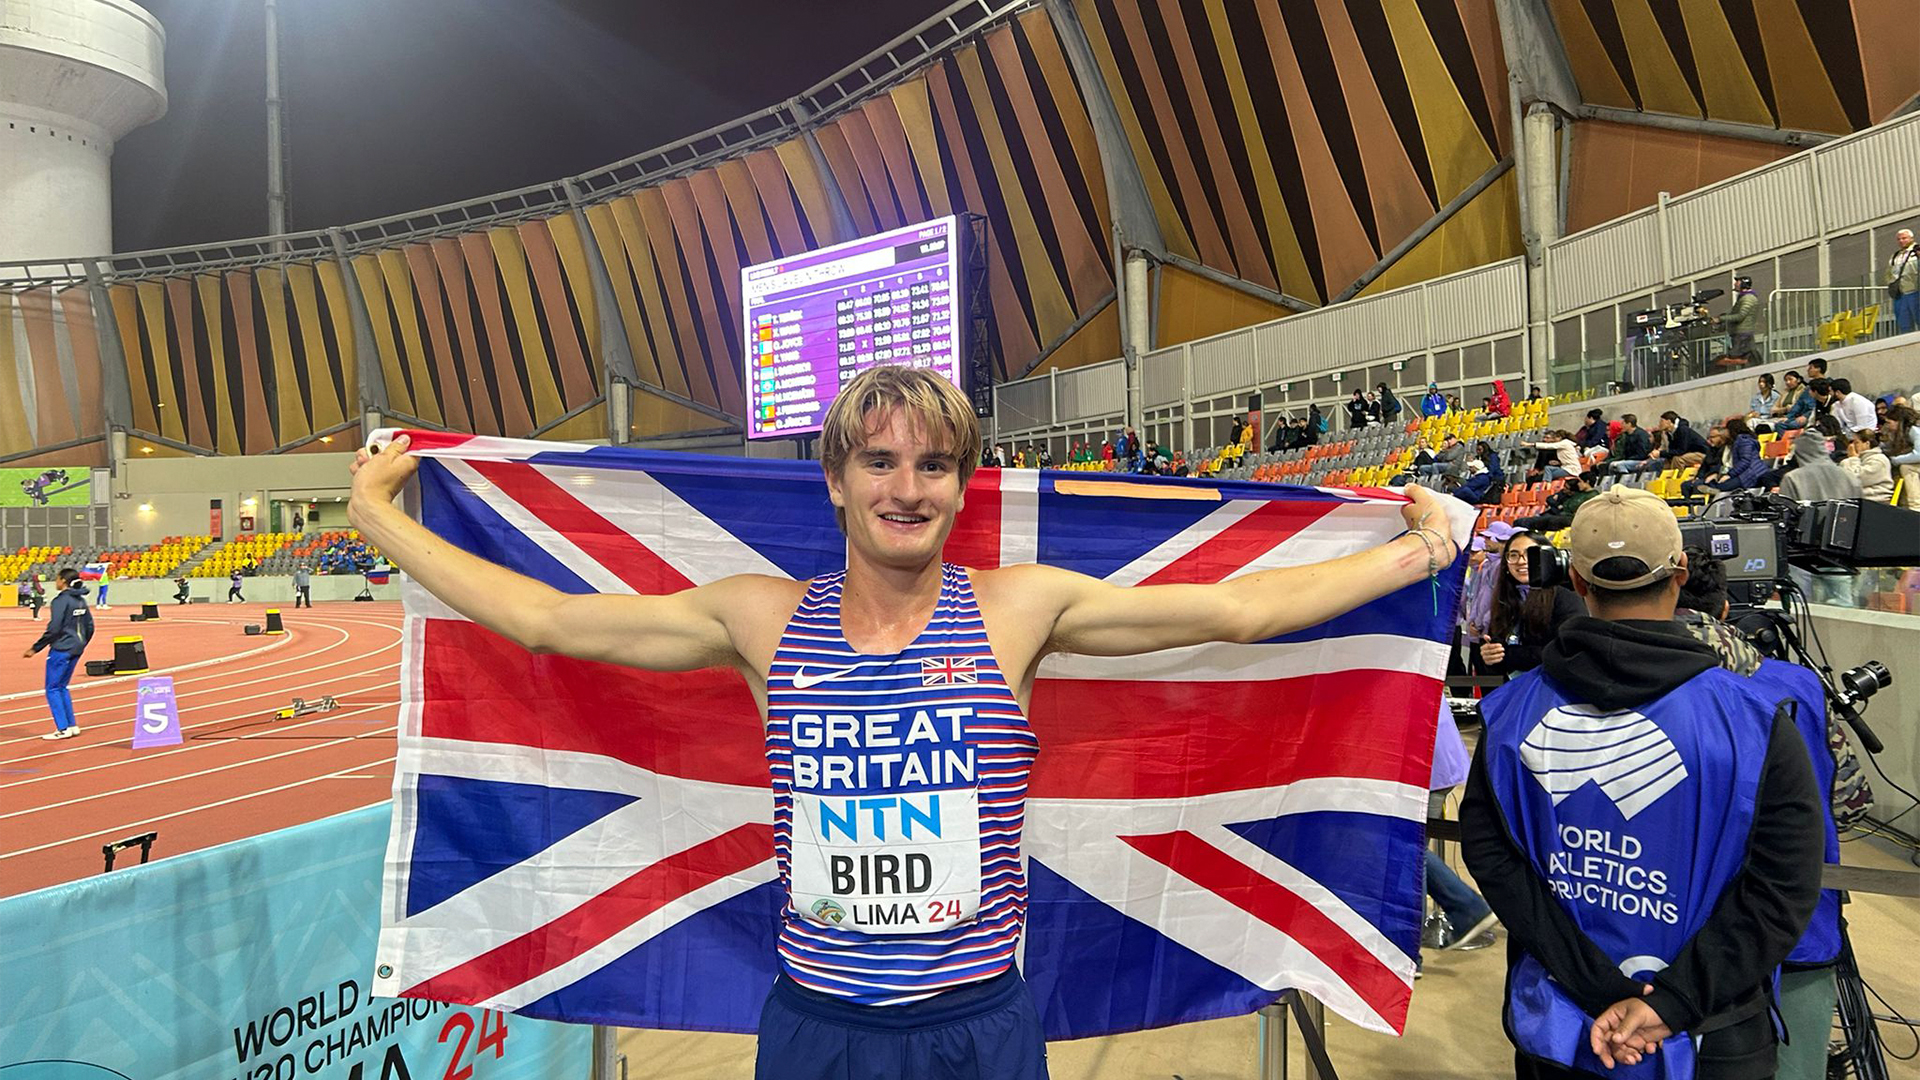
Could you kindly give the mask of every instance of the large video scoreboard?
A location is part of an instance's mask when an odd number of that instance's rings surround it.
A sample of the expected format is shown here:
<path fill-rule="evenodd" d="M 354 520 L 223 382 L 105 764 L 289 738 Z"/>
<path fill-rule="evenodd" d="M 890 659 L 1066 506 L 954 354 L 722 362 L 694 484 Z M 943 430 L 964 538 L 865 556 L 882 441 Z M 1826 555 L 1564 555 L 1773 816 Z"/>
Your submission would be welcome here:
<path fill-rule="evenodd" d="M 890 363 L 927 367 L 961 387 L 958 220 L 949 216 L 744 269 L 745 379 L 750 439 L 800 435 L 818 431 L 830 403 L 857 373 L 877 364 Z"/>

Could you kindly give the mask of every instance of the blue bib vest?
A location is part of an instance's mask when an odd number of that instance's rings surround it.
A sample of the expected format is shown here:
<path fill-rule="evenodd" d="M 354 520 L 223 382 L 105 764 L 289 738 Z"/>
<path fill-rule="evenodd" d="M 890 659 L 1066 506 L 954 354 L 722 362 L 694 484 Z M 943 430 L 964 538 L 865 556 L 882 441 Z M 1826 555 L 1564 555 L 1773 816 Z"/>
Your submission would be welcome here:
<path fill-rule="evenodd" d="M 1766 658 L 1751 679 L 1769 700 L 1791 701 L 1794 705 L 1796 727 L 1808 749 L 1817 787 L 1822 799 L 1824 862 L 1839 862 L 1838 837 L 1831 810 L 1831 793 L 1836 767 L 1827 739 L 1825 692 L 1817 675 L 1806 667 Z M 1830 964 L 1837 959 L 1840 947 L 1840 896 L 1836 890 L 1823 890 L 1808 928 L 1785 963 L 1802 968 Z"/>
<path fill-rule="evenodd" d="M 1649 983 L 1700 929 L 1744 862 L 1775 706 L 1758 688 L 1731 672 L 1715 668 L 1636 708 L 1609 710 L 1572 700 L 1537 669 L 1518 678 L 1485 699 L 1485 773 L 1510 834 L 1579 928 L 1630 978 Z M 1574 1069 L 1617 1078 L 1692 1077 L 1695 1043 L 1687 1033 L 1677 1033 L 1639 1065 L 1606 1069 L 1588 1047 L 1592 1021 L 1533 956 L 1522 953 L 1509 973 L 1506 1028 L 1521 1052 Z"/>

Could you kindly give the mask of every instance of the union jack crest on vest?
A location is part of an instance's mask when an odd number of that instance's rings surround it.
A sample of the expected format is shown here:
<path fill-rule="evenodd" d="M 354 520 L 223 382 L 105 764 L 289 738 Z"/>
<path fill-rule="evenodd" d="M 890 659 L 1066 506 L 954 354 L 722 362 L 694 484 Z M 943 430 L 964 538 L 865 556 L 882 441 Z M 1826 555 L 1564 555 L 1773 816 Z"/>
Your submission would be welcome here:
<path fill-rule="evenodd" d="M 946 657 L 941 658 L 926 658 L 921 661 L 923 686 L 961 684 L 978 684 L 974 657 Z"/>
<path fill-rule="evenodd" d="M 1434 731 L 1461 576 L 1459 567 L 1312 628 L 1257 644 L 1218 643 L 1121 658 L 1058 654 L 1040 663 L 1027 709 L 1040 749 L 1028 786 L 1024 848 L 1030 893 L 1020 959 L 1050 1038 L 1075 1038 L 1253 1012 L 1295 986 L 1364 1028 L 1395 1032 L 1404 1026 L 1422 915 L 1421 862 Z M 480 1004 L 545 1018 L 644 1027 L 752 1032 L 775 972 L 778 894 L 769 774 L 756 701 L 734 671 L 659 673 L 528 652 L 454 612 L 402 576 L 407 612 L 396 786 L 374 993 Z M 845 546 L 818 465 L 410 432 L 421 470 L 404 504 L 445 541 L 568 593 L 664 594 L 747 572 L 807 580 L 845 568 Z M 988 468 L 974 475 L 943 557 L 975 571 L 1042 561 L 1121 586 L 1221 582 L 1276 567 L 1318 562 L 1382 543 L 1403 530 L 1397 493 Z M 978 681 L 964 663 L 926 666 L 927 680 Z M 1472 517 L 1453 522 L 1463 543 Z"/>

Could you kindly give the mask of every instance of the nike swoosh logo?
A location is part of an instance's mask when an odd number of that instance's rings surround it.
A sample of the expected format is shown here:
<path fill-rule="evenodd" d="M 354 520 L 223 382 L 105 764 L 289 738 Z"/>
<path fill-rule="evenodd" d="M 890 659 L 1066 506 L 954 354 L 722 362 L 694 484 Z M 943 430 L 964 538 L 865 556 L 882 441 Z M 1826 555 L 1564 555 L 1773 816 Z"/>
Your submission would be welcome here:
<path fill-rule="evenodd" d="M 823 673 L 809 675 L 803 667 L 797 670 L 792 681 L 794 688 L 800 690 L 805 690 L 821 683 L 827 682 L 857 670 L 857 666 L 830 670 Z"/>

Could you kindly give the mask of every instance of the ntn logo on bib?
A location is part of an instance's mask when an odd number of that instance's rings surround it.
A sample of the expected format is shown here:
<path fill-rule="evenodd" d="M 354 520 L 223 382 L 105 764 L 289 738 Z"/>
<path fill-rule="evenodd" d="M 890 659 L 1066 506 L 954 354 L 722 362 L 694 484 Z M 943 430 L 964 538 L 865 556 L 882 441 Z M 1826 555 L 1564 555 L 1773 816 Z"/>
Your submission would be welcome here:
<path fill-rule="evenodd" d="M 975 788 L 957 788 L 878 795 L 834 796 L 795 792 L 790 895 L 794 910 L 810 920 L 876 934 L 923 933 L 976 919 L 980 907 L 981 867 L 978 795 Z"/>

